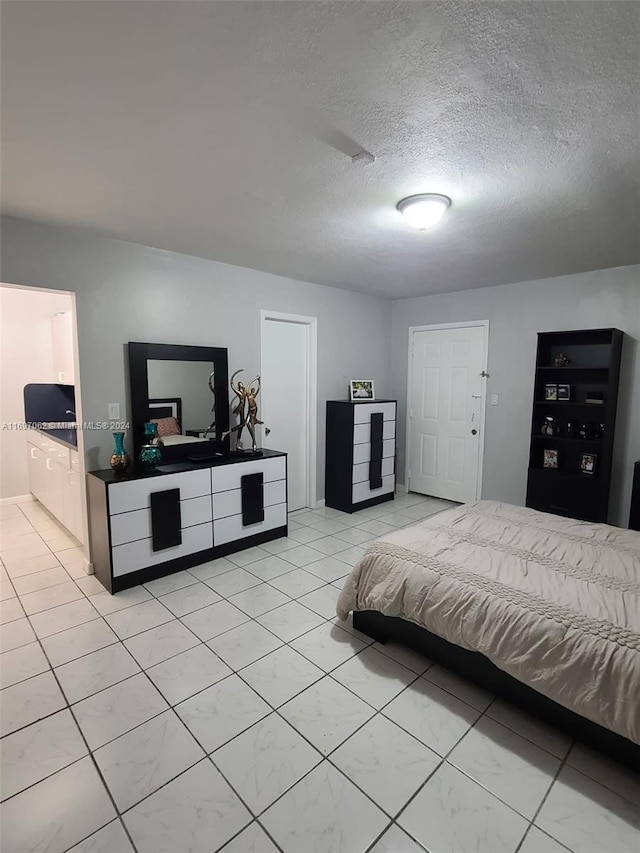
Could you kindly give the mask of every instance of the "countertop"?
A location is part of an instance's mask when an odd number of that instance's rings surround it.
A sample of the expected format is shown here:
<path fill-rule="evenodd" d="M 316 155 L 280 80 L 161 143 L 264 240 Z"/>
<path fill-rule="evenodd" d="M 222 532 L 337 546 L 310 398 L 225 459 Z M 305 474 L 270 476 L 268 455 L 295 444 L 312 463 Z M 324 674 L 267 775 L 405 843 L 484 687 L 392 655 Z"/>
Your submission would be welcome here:
<path fill-rule="evenodd" d="M 77 428 L 61 429 L 48 429 L 36 428 L 36 431 L 69 448 L 77 451 Z"/>

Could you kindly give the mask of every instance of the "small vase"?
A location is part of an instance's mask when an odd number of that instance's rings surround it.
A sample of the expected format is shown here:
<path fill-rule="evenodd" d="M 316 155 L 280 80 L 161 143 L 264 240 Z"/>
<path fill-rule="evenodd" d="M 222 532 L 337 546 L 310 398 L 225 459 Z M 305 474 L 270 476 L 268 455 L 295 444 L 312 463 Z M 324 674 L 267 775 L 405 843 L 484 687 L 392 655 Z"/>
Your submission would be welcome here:
<path fill-rule="evenodd" d="M 158 424 L 150 422 L 144 424 L 144 433 L 145 443 L 142 447 L 139 459 L 142 466 L 147 470 L 153 470 L 162 460 L 162 453 L 161 448 L 158 442 Z"/>
<path fill-rule="evenodd" d="M 110 458 L 110 466 L 117 475 L 122 475 L 128 470 L 130 463 L 130 459 L 125 450 L 124 445 L 124 432 L 113 432 L 114 442 L 114 450 Z"/>

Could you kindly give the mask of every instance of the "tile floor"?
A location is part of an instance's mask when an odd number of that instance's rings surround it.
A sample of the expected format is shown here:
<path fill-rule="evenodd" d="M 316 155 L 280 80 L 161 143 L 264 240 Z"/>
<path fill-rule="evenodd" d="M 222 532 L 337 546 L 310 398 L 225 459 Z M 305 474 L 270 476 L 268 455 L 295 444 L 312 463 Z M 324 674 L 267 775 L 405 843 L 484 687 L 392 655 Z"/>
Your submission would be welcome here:
<path fill-rule="evenodd" d="M 335 601 L 344 578 L 374 537 L 442 510 L 445 503 L 413 495 L 349 516 L 327 509 L 292 514 L 289 537 L 111 596 L 83 570 L 81 553 L 38 503 L 1 505 L 2 849 L 8 853 L 32 851 L 88 853 L 276 853 L 567 853 L 623 853 L 640 847 L 640 779 L 408 649 L 377 644 L 335 618 Z"/>

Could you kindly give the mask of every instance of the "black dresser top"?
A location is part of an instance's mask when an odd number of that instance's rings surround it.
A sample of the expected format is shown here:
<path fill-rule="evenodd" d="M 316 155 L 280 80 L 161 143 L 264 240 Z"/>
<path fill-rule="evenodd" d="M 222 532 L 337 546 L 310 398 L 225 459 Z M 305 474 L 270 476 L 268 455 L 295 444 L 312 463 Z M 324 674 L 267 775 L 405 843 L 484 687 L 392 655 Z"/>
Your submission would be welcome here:
<path fill-rule="evenodd" d="M 369 404 L 392 403 L 397 403 L 397 400 L 393 399 L 377 399 L 373 400 L 369 399 L 363 399 L 361 400 L 328 400 L 327 403 L 336 404 L 352 405 Z"/>
<path fill-rule="evenodd" d="M 132 465 L 126 474 L 116 474 L 111 468 L 92 471 L 88 473 L 108 484 L 127 482 L 135 480 L 151 478 L 169 474 L 209 468 L 238 463 L 256 461 L 267 458 L 282 457 L 287 455 L 285 452 L 263 449 L 258 454 L 254 454 L 250 451 L 231 453 L 197 461 L 182 460 L 174 462 L 161 463 L 158 467 L 150 471 L 144 470 L 139 466 Z"/>

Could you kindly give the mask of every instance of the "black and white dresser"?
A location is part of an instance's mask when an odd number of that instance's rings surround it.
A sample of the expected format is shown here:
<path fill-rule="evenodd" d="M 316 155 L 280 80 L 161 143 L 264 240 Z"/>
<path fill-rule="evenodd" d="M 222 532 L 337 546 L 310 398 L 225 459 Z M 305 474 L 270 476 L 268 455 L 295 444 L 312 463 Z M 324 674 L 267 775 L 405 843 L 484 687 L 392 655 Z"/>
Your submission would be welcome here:
<path fill-rule="evenodd" d="M 283 536 L 287 536 L 287 455 L 280 452 L 263 450 L 262 456 L 239 458 L 230 456 L 197 463 L 184 462 L 165 465 L 152 472 L 140 472 L 118 477 L 110 469 L 90 472 L 87 477 L 91 555 L 96 577 L 109 591 L 114 592 Z"/>
<path fill-rule="evenodd" d="M 396 400 L 381 400 L 373 402 L 327 401 L 326 424 L 325 505 L 349 513 L 393 499 L 395 486 L 395 458 Z"/>

